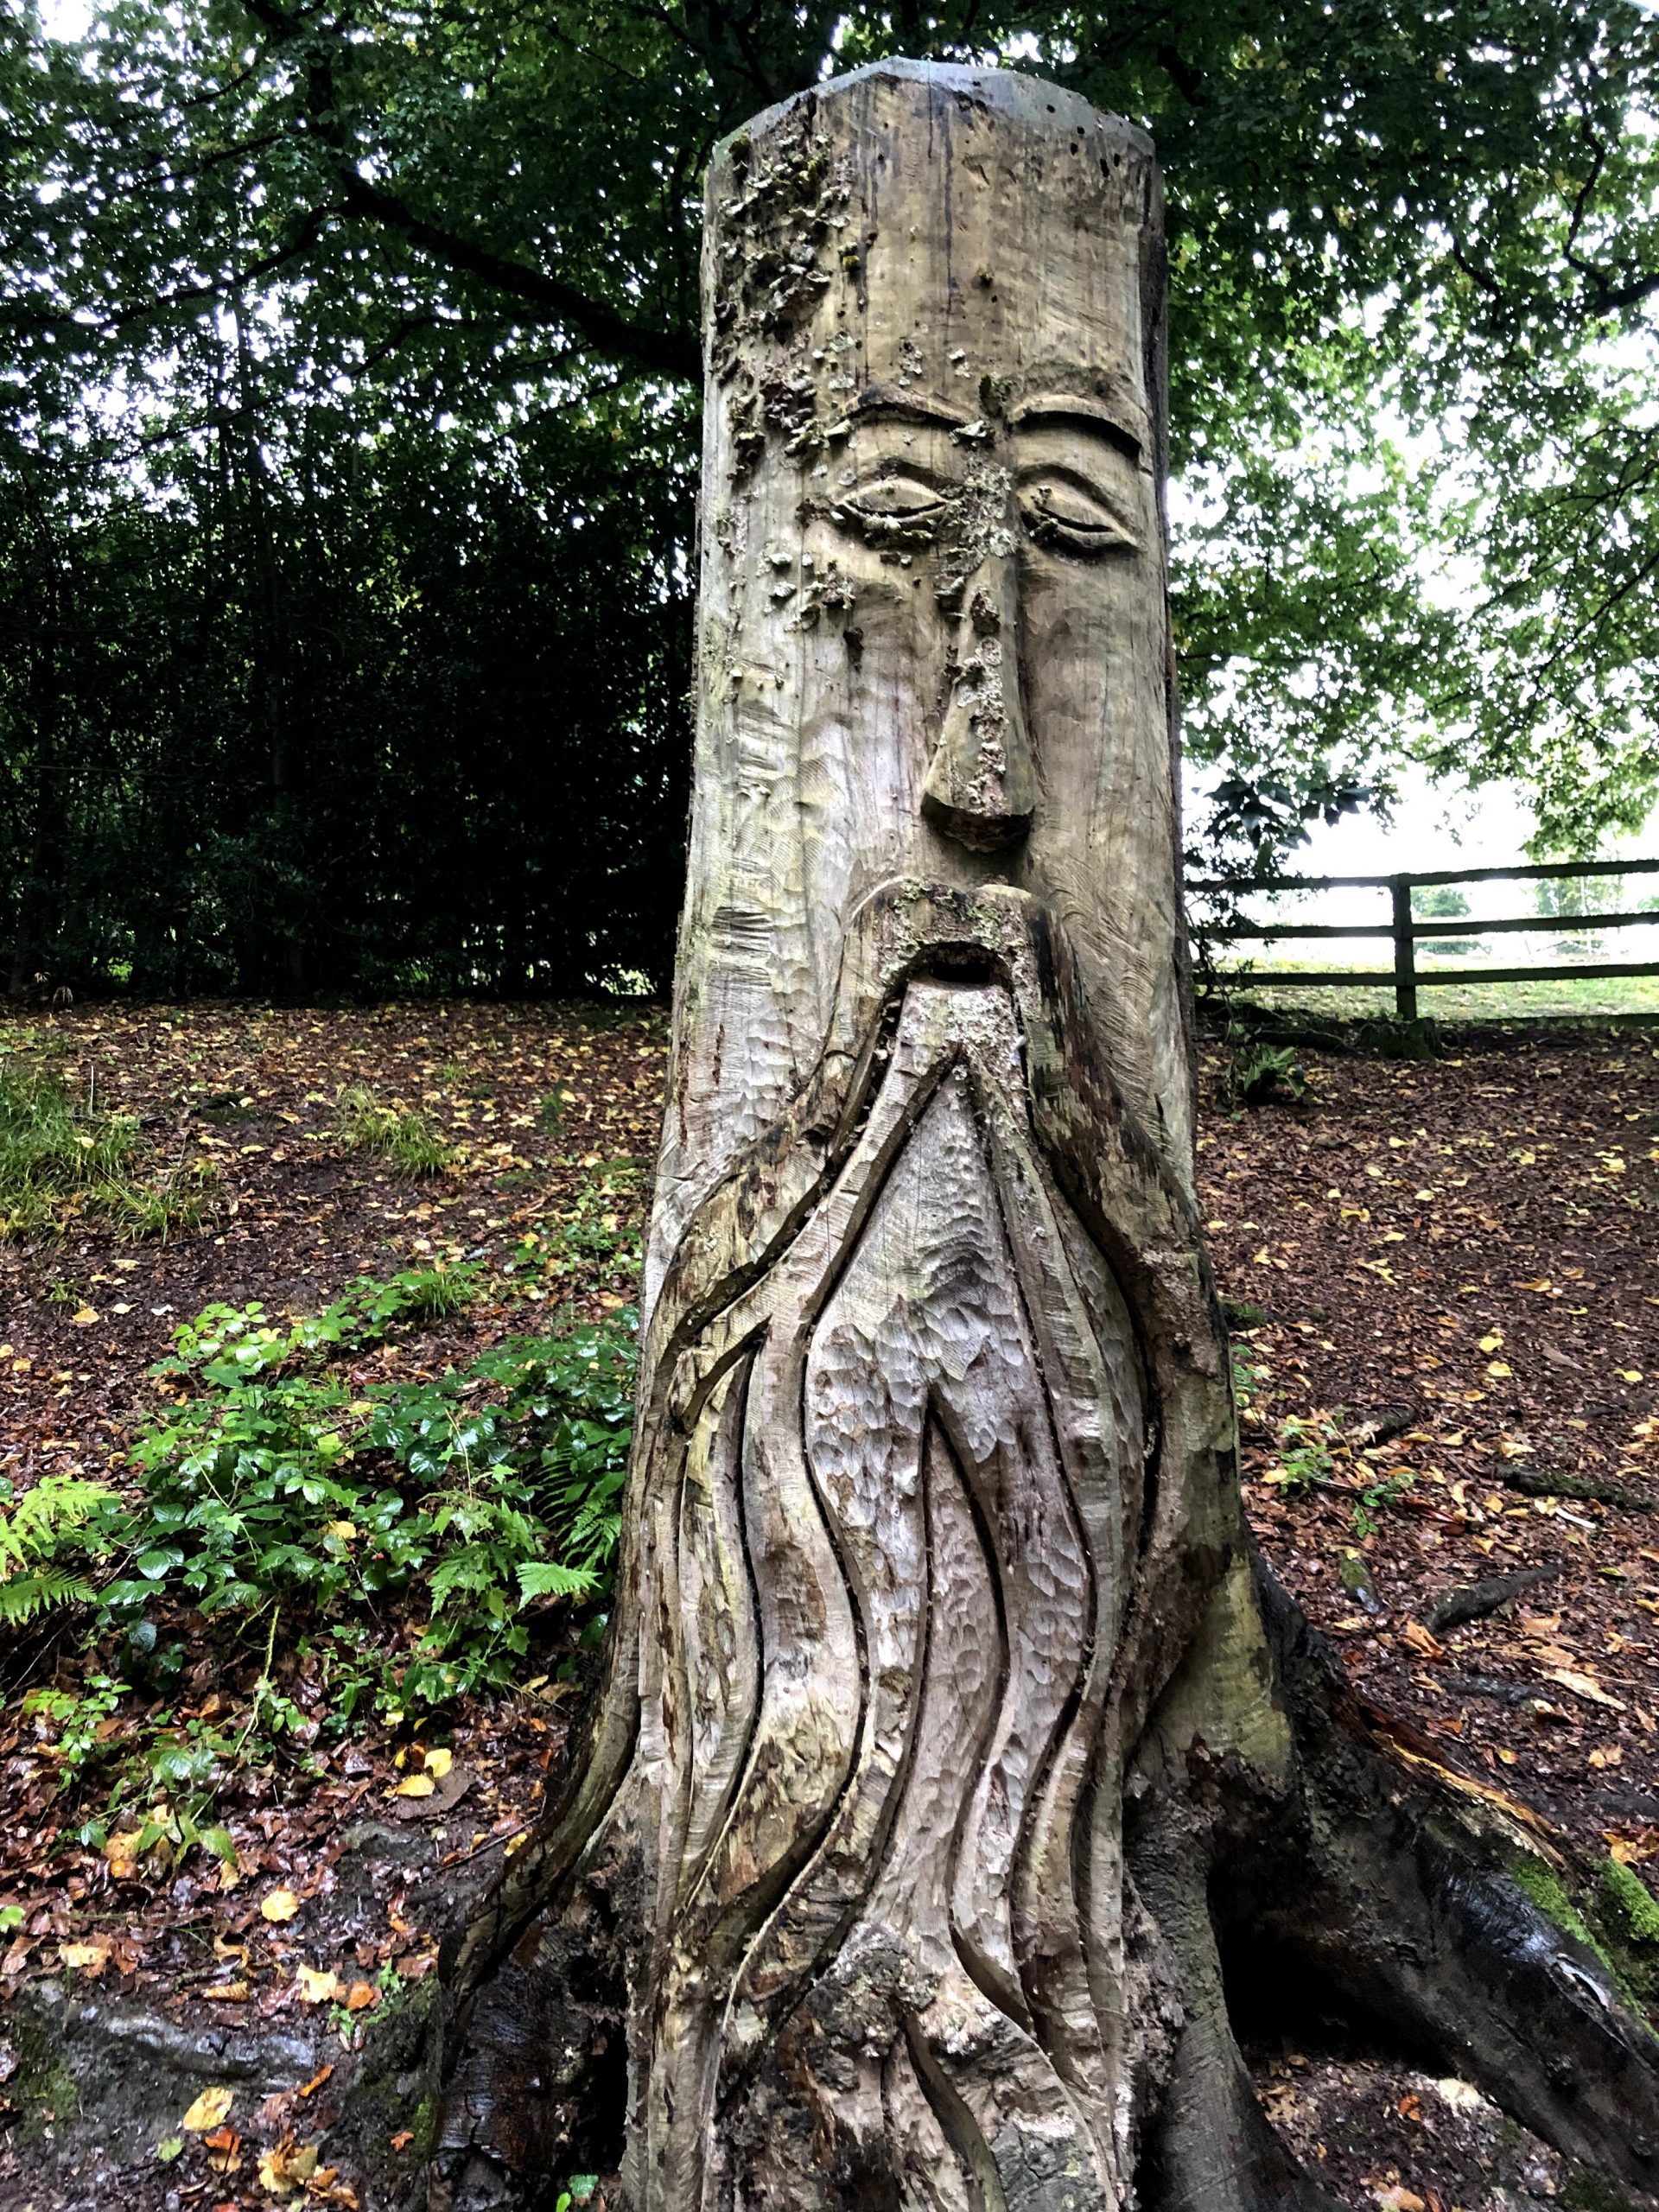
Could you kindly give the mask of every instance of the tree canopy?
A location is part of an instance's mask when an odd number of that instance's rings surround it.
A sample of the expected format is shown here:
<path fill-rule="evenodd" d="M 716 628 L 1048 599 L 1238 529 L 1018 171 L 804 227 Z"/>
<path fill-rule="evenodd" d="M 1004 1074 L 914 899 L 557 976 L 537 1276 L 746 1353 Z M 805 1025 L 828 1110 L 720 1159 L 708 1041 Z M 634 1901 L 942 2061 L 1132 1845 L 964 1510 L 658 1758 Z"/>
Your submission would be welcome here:
<path fill-rule="evenodd" d="M 1519 0 L 1136 0 L 1121 6 L 840 7 L 721 0 L 103 0 L 84 38 L 53 39 L 31 0 L 3 23 L 0 612 L 0 925 L 14 985 L 127 976 L 142 988 L 575 988 L 667 972 L 684 809 L 701 178 L 712 144 L 766 104 L 887 51 L 1011 62 L 1062 81 L 1151 130 L 1170 189 L 1176 616 L 1189 747 L 1217 771 L 1206 862 L 1267 863 L 1314 814 L 1385 798 L 1402 766 L 1524 781 L 1547 848 L 1579 850 L 1643 819 L 1659 788 L 1659 461 L 1651 334 L 1659 289 L 1658 22 L 1641 6 Z"/>

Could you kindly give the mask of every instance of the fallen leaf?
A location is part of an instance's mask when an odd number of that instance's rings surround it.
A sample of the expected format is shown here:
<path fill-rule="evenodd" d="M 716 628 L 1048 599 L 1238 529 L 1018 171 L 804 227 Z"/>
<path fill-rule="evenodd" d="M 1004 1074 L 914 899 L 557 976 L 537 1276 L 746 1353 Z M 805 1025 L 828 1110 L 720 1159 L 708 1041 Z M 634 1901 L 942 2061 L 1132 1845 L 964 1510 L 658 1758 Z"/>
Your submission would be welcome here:
<path fill-rule="evenodd" d="M 1445 1648 L 1426 1626 L 1415 1621 L 1408 1621 L 1400 1633 L 1400 1640 L 1413 1650 L 1426 1657 L 1441 1656 Z"/>
<path fill-rule="evenodd" d="M 1478 2088 L 1454 2076 L 1436 2081 L 1434 2087 L 1441 2100 L 1453 2110 L 1468 2113 L 1475 2113 L 1491 2110 L 1488 2101 Z"/>
<path fill-rule="evenodd" d="M 109 1866 L 111 1878 L 119 1881 L 133 1878 L 137 1871 L 137 1831 L 130 1831 L 109 1837 L 103 1847 L 103 1854 Z"/>
<path fill-rule="evenodd" d="M 111 1948 L 106 1943 L 68 1943 L 60 1947 L 59 1956 L 63 1966 L 82 1972 L 93 1979 L 101 1974 L 109 1962 Z"/>
<path fill-rule="evenodd" d="M 285 2133 L 279 2142 L 264 2152 L 259 2163 L 259 2178 L 263 2186 L 272 2195 L 287 2196 L 308 2186 L 316 2172 L 319 2152 L 317 2145 L 297 2145 L 291 2133 Z"/>
<path fill-rule="evenodd" d="M 367 1982 L 359 1980 L 352 1985 L 344 2000 L 347 2011 L 353 2013 L 373 2007 L 379 2002 L 378 1992 Z"/>
<path fill-rule="evenodd" d="M 420 1773 L 408 1777 L 396 1786 L 393 1795 L 408 1798 L 422 1798 L 433 1795 L 437 1786 L 429 1774 Z"/>
<path fill-rule="evenodd" d="M 1626 1709 L 1623 1700 L 1605 1690 L 1591 1678 L 1579 1671 L 1564 1668 L 1558 1668 L 1546 1671 L 1546 1678 L 1560 1685 L 1579 1696 L 1607 1708 L 1621 1712 Z"/>
<path fill-rule="evenodd" d="M 101 1318 L 98 1311 L 89 1305 L 82 1305 L 71 1318 L 73 1326 L 86 1326 L 96 1325 Z"/>
<path fill-rule="evenodd" d="M 300 1911 L 300 1902 L 292 1891 L 286 1887 L 280 1887 L 269 1893 L 262 1901 L 259 1908 L 262 1917 L 269 1923 L 280 1924 L 292 1921 Z"/>
<path fill-rule="evenodd" d="M 235 1980 L 207 1989 L 202 1993 L 205 2000 L 233 2003 L 245 2002 L 250 1993 L 250 1985 L 245 1981 Z"/>
<path fill-rule="evenodd" d="M 234 2099 L 234 2090 L 222 2087 L 213 2087 L 203 2090 L 191 2105 L 180 2124 L 183 2131 L 200 2133 L 217 2128 L 224 2123 L 232 2107 Z"/>
<path fill-rule="evenodd" d="M 439 1781 L 448 1775 L 453 1763 L 453 1752 L 449 1748 L 435 1747 L 425 1751 L 423 1763 L 428 1772 Z"/>
<path fill-rule="evenodd" d="M 302 2003 L 315 2005 L 331 2000 L 339 1995 L 341 1986 L 337 1971 L 317 1969 L 302 1965 L 296 1969 Z"/>
<path fill-rule="evenodd" d="M 242 2163 L 240 2157 L 241 2138 L 234 2129 L 226 2126 L 203 2135 L 202 2141 L 209 2154 L 208 2162 L 211 2171 L 219 2174 L 231 2174 L 239 2171 Z"/>
<path fill-rule="evenodd" d="M 261 2186 L 270 2194 L 279 2196 L 291 2196 L 301 2184 L 289 2177 L 285 2161 L 279 2146 L 263 2152 L 259 2160 L 257 2177 Z"/>
<path fill-rule="evenodd" d="M 390 2148 L 394 2152 L 399 2152 L 405 2148 L 414 2139 L 413 2131 L 409 2129 L 402 2129 L 394 2133 L 390 2139 Z"/>

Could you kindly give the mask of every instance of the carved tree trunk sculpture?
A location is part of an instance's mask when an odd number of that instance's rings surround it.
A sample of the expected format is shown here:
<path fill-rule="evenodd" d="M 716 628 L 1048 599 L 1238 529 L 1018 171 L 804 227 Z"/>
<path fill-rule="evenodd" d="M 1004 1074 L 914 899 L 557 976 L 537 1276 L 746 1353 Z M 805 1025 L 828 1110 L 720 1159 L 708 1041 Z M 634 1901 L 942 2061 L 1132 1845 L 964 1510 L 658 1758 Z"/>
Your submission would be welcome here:
<path fill-rule="evenodd" d="M 708 345 L 696 799 L 671 1083 L 650 1248 L 639 1434 L 607 1679 L 563 1805 L 447 1959 L 450 2045 L 435 2202 L 474 2201 L 505 2175 L 526 2196 L 601 2145 L 626 2049 L 624 2199 L 638 2212 L 1252 2205 L 1314 2195 L 1256 2113 L 1228 2024 L 1222 1950 L 1245 1991 L 1300 1977 L 1463 2066 L 1556 2142 L 1640 2184 L 1659 2156 L 1651 2048 L 1591 1959 L 1540 1921 L 1503 1870 L 1524 1828 L 1430 1768 L 1414 1784 L 1250 1555 L 1236 1477 L 1227 1354 L 1193 1211 L 1192 1058 L 1180 944 L 1175 724 L 1164 564 L 1163 251 L 1159 175 L 1144 138 L 1060 91 L 1006 72 L 879 64 L 769 112 L 720 150 L 708 186 Z"/>

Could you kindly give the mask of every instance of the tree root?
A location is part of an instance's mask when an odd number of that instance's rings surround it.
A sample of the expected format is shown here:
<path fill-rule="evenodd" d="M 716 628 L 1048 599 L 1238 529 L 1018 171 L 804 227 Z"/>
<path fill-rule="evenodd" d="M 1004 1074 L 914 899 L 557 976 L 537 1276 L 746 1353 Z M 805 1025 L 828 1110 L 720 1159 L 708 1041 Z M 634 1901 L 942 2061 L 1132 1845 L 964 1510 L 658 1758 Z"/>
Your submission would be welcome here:
<path fill-rule="evenodd" d="M 1335 1654 L 1256 1557 L 1249 1567 L 1268 1692 L 1254 1719 L 1236 1688 L 1198 1730 L 1178 1683 L 1126 1785 L 1127 1947 L 1173 2026 L 1162 2055 L 1149 2056 L 1137 2193 L 1154 2212 L 1313 2212 L 1329 2202 L 1264 2120 L 1237 2051 L 1234 2023 L 1270 2018 L 1288 2028 L 1338 2019 L 1375 2046 L 1471 2081 L 1518 2121 L 1627 2192 L 1659 2192 L 1659 2040 L 1625 2005 L 1603 1960 L 1539 1908 L 1515 1872 L 1529 1859 L 1560 1871 L 1565 1863 L 1546 1823 L 1497 1789 L 1444 1765 L 1430 1741 L 1358 1699 Z M 465 2212 L 488 2204 L 550 2209 L 560 2177 L 614 2168 L 620 2157 L 627 2094 L 623 2050 L 628 1938 L 639 1901 L 621 1892 L 614 1866 L 575 1863 L 569 1821 L 582 1793 L 579 1760 L 566 1801 L 471 1923 L 447 1943 L 440 2125 L 431 2178 L 430 2212 Z M 1294 1757 L 1276 1776 L 1251 1733 L 1268 1712 L 1287 1723 Z M 1214 1679 L 1216 1647 L 1194 1656 Z"/>

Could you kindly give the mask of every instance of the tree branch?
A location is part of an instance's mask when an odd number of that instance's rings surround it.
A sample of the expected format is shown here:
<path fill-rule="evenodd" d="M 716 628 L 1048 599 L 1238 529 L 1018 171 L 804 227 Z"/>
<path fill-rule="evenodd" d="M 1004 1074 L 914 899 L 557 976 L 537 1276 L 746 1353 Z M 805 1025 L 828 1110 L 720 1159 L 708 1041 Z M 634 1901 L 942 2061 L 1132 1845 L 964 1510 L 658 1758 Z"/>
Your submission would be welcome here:
<path fill-rule="evenodd" d="M 696 344 L 684 334 L 640 323 L 531 263 L 499 252 L 483 241 L 456 232 L 415 209 L 403 196 L 365 178 L 343 146 L 334 118 L 337 108 L 332 67 L 319 56 L 308 70 L 307 119 L 311 142 L 323 149 L 341 201 L 339 212 L 377 223 L 452 268 L 504 291 L 547 320 L 556 321 L 584 346 L 674 382 L 697 382 L 701 376 L 701 358 Z M 295 42 L 313 35 L 311 27 L 273 0 L 242 0 L 245 10 L 275 38 Z"/>
<path fill-rule="evenodd" d="M 680 334 L 639 324 L 554 276 L 431 222 L 396 194 L 368 182 L 348 163 L 341 163 L 336 173 L 344 212 L 378 221 L 455 269 L 478 277 L 556 321 L 591 349 L 677 382 L 697 382 L 701 376 L 701 359 L 696 345 Z"/>

